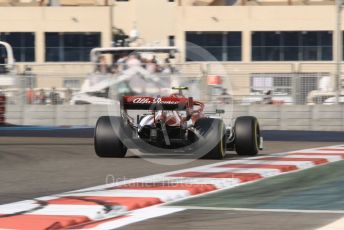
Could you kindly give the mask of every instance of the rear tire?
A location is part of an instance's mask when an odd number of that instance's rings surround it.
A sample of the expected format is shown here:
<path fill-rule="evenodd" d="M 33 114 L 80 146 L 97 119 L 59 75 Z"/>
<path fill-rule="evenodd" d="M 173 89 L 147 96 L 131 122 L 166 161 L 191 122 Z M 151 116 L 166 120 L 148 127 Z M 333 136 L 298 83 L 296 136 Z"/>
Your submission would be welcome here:
<path fill-rule="evenodd" d="M 234 128 L 235 136 L 235 151 L 236 151 L 238 155 L 244 155 L 253 156 L 258 154 L 260 142 L 260 131 L 258 122 L 256 118 L 252 116 L 241 116 L 243 117 L 238 117 L 235 122 Z"/>
<path fill-rule="evenodd" d="M 226 150 L 225 145 L 225 126 L 223 121 L 219 119 L 209 118 L 201 118 L 195 122 L 195 129 L 202 135 L 204 139 L 202 140 L 197 140 L 201 142 L 199 146 L 200 150 L 205 149 L 210 147 L 211 149 L 201 158 L 206 159 L 224 159 Z"/>
<path fill-rule="evenodd" d="M 121 158 L 125 157 L 127 150 L 126 146 L 122 143 L 118 135 L 120 132 L 121 134 L 122 121 L 121 117 L 111 116 L 103 116 L 98 119 L 95 129 L 94 141 L 95 151 L 98 157 L 113 158 Z"/>

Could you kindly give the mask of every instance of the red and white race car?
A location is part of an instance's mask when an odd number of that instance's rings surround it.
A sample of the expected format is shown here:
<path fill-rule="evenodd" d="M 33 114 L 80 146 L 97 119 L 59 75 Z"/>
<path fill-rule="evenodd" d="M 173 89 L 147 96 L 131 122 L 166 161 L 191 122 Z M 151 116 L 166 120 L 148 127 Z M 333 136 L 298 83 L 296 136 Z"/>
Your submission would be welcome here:
<path fill-rule="evenodd" d="M 109 157 L 120 158 L 125 157 L 128 148 L 133 148 L 138 149 L 143 152 L 156 153 L 185 153 L 188 155 L 192 154 L 199 158 L 216 159 L 221 159 L 225 156 L 226 150 L 234 150 L 240 155 L 256 155 L 262 147 L 262 139 L 257 118 L 250 116 L 237 117 L 233 126 L 226 126 L 223 120 L 220 116 L 215 117 L 208 114 L 204 113 L 204 103 L 195 100 L 191 97 L 185 97 L 181 91 L 187 89 L 187 87 L 172 88 L 180 91 L 168 96 L 159 97 L 141 96 L 123 96 L 121 103 L 121 116 L 103 116 L 99 118 L 96 125 L 94 141 L 96 154 L 100 157 Z M 211 115 L 221 114 L 223 111 L 216 110 Z M 129 111 L 137 113 L 135 118 L 129 115 Z M 137 114 L 143 110 L 148 111 L 148 113 L 141 115 Z"/>

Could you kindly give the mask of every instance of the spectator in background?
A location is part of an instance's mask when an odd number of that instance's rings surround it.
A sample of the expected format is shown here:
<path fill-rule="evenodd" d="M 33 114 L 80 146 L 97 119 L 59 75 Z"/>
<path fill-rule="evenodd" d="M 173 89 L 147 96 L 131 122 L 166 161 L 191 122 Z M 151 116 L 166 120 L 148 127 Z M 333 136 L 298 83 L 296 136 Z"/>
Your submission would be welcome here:
<path fill-rule="evenodd" d="M 115 74 L 119 73 L 119 67 L 115 62 L 111 67 L 109 71 L 110 71 L 111 74 Z"/>
<path fill-rule="evenodd" d="M 158 71 L 158 67 L 156 63 L 157 62 L 155 62 L 152 60 L 154 59 L 150 60 L 147 61 L 145 67 L 146 65 L 146 69 L 149 73 L 153 74 L 151 73 L 156 73 Z"/>
<path fill-rule="evenodd" d="M 59 95 L 56 91 L 56 88 L 54 87 L 53 86 L 49 95 L 49 99 L 50 99 L 52 105 L 57 105 L 59 103 L 60 99 Z"/>
<path fill-rule="evenodd" d="M 128 55 L 123 55 L 117 59 L 116 63 L 119 64 L 125 64 L 126 60 L 128 59 Z"/>
<path fill-rule="evenodd" d="M 107 64 L 105 56 L 101 55 L 103 56 L 99 56 L 97 63 L 96 72 L 98 72 L 102 74 L 104 74 L 108 73 L 109 68 Z"/>
<path fill-rule="evenodd" d="M 226 88 L 223 88 L 222 91 L 221 95 L 221 99 L 222 103 L 226 104 L 230 104 L 231 100 L 231 97 L 229 93 L 228 93 Z"/>
<path fill-rule="evenodd" d="M 170 59 L 169 58 L 165 58 L 162 70 L 162 73 L 169 74 L 173 72 L 173 70 L 172 66 L 170 62 Z"/>
<path fill-rule="evenodd" d="M 154 54 L 151 60 L 152 63 L 158 64 L 157 60 L 155 55 Z"/>
<path fill-rule="evenodd" d="M 135 54 L 131 54 L 126 61 L 126 66 L 127 64 L 128 68 L 134 67 L 138 67 L 142 65 L 142 63 L 139 55 Z"/>
<path fill-rule="evenodd" d="M 46 104 L 46 95 L 44 89 L 40 89 L 38 94 L 36 98 L 37 98 L 38 105 L 39 104 Z"/>
<path fill-rule="evenodd" d="M 126 55 L 124 55 L 121 57 L 116 61 L 117 69 L 118 72 L 121 72 L 126 69 L 126 66 L 125 65 L 128 58 L 128 56 Z"/>
<path fill-rule="evenodd" d="M 67 103 L 71 101 L 73 92 L 72 89 L 68 88 L 67 88 L 65 92 L 65 100 L 64 98 L 65 102 L 66 103 Z"/>
<path fill-rule="evenodd" d="M 27 90 L 26 94 L 26 98 L 27 104 L 33 104 L 34 100 L 35 100 L 35 96 L 34 91 L 31 87 Z"/>
<path fill-rule="evenodd" d="M 273 91 L 269 90 L 265 93 L 265 95 L 263 99 L 263 104 L 273 104 L 272 96 L 272 92 Z"/>

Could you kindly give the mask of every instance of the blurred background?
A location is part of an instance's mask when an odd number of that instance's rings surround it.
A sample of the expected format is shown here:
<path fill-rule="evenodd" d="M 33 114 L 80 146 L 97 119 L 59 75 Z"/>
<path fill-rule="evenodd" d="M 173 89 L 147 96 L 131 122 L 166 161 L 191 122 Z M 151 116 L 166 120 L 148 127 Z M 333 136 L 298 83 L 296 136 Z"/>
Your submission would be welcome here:
<path fill-rule="evenodd" d="M 217 108 L 229 105 L 235 117 L 241 115 L 255 115 L 264 130 L 317 130 L 344 131 L 344 100 L 342 67 L 343 55 L 343 40 L 341 2 L 330 0 L 114 0 L 0 0 L 0 123 L 19 125 L 65 125 L 94 126 L 97 118 L 118 107 L 109 97 L 110 89 L 114 88 L 123 94 L 142 94 L 127 80 L 133 76 L 143 76 L 157 82 L 167 76 L 183 84 L 197 83 L 199 92 L 198 98 Z M 149 93 L 149 86 L 144 93 Z"/>

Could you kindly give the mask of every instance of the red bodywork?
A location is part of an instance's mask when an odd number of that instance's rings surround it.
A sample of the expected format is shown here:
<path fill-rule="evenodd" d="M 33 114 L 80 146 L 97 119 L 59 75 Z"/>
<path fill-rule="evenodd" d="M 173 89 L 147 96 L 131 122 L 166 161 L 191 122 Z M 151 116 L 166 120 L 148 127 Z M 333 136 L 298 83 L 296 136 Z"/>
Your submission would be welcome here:
<path fill-rule="evenodd" d="M 204 109 L 204 105 L 202 102 L 196 101 L 191 97 L 187 98 L 185 96 L 178 94 L 172 94 L 169 96 L 160 97 L 138 96 L 124 96 L 121 105 L 122 113 L 129 120 L 133 121 L 133 119 L 128 115 L 127 110 L 147 110 L 152 112 L 153 118 L 152 124 L 154 123 L 162 121 L 171 126 L 181 126 L 190 120 L 190 118 L 193 124 L 198 118 L 204 117 L 203 111 Z"/>

